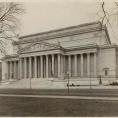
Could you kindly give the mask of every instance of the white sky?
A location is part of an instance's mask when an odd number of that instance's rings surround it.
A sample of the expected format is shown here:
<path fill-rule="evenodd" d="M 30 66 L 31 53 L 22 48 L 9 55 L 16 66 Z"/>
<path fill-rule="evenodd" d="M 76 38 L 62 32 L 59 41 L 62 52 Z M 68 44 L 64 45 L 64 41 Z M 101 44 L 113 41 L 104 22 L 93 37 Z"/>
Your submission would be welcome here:
<path fill-rule="evenodd" d="M 26 13 L 22 16 L 21 25 L 20 31 L 21 31 L 20 35 L 25 35 L 42 32 L 45 31 L 49 31 L 49 30 L 61 28 L 69 26 L 78 25 L 82 23 L 84 23 L 93 22 L 98 20 L 98 18 L 96 14 L 99 9 L 100 9 L 100 5 L 99 5 L 102 0 L 33 0 L 29 2 L 30 1 L 26 0 L 25 1 L 25 3 L 23 3 L 26 9 Z M 117 40 L 118 34 L 117 36 L 118 29 L 117 31 L 118 24 L 117 22 L 113 22 L 113 32 L 111 29 L 110 31 L 110 34 L 112 42 L 118 42 Z M 114 9 L 113 5 L 114 0 L 103 0 L 106 1 L 106 7 L 111 13 Z M 112 28 L 110 26 L 109 30 L 110 29 Z M 117 27 L 116 25 L 117 23 Z"/>

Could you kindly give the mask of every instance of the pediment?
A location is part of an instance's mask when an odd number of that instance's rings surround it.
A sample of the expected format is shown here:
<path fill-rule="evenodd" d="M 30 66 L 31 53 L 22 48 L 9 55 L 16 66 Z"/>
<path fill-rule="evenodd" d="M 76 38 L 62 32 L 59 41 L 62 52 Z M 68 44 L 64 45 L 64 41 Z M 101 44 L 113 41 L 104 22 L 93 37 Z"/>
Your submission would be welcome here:
<path fill-rule="evenodd" d="M 51 44 L 45 42 L 42 42 L 38 43 L 34 43 L 29 45 L 25 47 L 20 50 L 19 49 L 19 53 L 24 53 L 33 52 L 42 51 L 54 49 L 58 49 L 61 47 L 59 45 Z"/>

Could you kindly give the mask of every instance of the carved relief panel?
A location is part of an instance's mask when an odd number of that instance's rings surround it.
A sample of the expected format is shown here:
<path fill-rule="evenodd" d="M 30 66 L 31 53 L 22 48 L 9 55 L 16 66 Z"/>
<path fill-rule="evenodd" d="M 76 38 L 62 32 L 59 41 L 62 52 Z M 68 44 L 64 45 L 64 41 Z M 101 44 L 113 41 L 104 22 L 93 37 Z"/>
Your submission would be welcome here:
<path fill-rule="evenodd" d="M 58 48 L 55 46 L 53 46 L 46 43 L 47 44 L 43 43 L 38 43 L 36 44 L 30 45 L 21 50 L 21 53 L 30 52 L 41 51 L 53 49 Z"/>

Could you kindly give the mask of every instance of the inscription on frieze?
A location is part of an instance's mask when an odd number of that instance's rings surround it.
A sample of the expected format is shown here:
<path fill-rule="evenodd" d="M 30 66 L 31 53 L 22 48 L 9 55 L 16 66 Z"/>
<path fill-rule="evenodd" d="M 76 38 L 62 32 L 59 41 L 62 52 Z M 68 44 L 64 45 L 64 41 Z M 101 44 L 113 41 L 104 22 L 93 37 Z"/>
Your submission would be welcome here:
<path fill-rule="evenodd" d="M 22 52 L 28 52 L 39 51 L 52 49 L 57 48 L 55 46 L 51 46 L 46 44 L 33 44 L 35 45 L 31 45 L 25 48 Z"/>
<path fill-rule="evenodd" d="M 32 46 L 31 49 L 32 50 L 38 50 L 36 49 L 41 50 L 49 49 L 51 47 L 49 46 L 48 46 L 40 44 L 36 44 Z"/>

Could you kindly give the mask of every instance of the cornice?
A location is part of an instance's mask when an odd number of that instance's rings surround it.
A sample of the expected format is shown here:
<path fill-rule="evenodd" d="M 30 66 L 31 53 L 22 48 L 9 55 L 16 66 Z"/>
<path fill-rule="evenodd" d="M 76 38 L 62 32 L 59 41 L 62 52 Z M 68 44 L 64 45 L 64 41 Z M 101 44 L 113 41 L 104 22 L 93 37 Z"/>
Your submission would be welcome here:
<path fill-rule="evenodd" d="M 105 45 L 101 45 L 101 46 L 97 44 L 87 44 L 89 45 L 84 45 L 73 47 L 69 47 L 64 50 L 66 51 L 70 51 L 80 49 L 78 50 L 90 49 L 94 48 L 98 48 L 101 49 L 99 48 L 103 49 L 114 48 L 118 48 L 118 45 L 116 44 L 111 44 L 107 45 L 109 44 Z"/>
<path fill-rule="evenodd" d="M 113 48 L 118 48 L 118 45 L 114 43 L 114 44 L 105 45 L 97 46 L 102 49 Z"/>
<path fill-rule="evenodd" d="M 96 44 L 88 44 L 90 45 L 85 45 L 73 47 L 64 48 L 62 47 L 56 49 L 52 49 L 51 51 L 56 50 L 61 50 L 65 52 L 73 51 L 76 50 L 80 50 L 93 49 L 108 49 L 113 48 L 118 49 L 118 45 L 114 44 L 106 45 L 102 45 L 100 46 Z M 20 54 L 15 54 L 11 55 L 7 55 L 3 58 L 2 59 L 2 60 L 13 59 L 17 59 L 15 58 L 19 59 Z M 46 51 L 50 51 L 48 50 L 44 50 L 44 52 Z M 29 52 L 32 53 L 34 52 Z"/>
<path fill-rule="evenodd" d="M 65 51 L 70 51 L 80 49 L 78 50 L 90 49 L 94 48 L 98 48 L 98 45 L 96 44 L 87 44 L 89 45 L 84 45 L 71 47 L 66 48 Z"/>
<path fill-rule="evenodd" d="M 6 55 L 6 56 L 2 58 L 2 60 L 7 59 L 15 58 L 19 58 L 19 55 L 17 54 L 14 54 L 10 55 Z"/>

